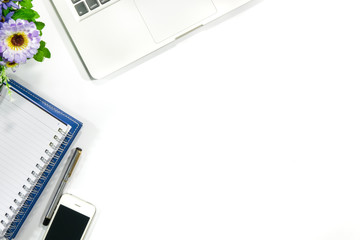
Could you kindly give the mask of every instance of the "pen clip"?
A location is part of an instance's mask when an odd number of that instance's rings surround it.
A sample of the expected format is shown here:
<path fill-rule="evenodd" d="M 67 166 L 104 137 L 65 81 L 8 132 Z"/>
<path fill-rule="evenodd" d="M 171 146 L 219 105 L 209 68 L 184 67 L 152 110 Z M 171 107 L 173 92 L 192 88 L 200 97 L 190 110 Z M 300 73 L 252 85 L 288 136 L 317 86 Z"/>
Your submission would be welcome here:
<path fill-rule="evenodd" d="M 76 155 L 74 161 L 74 163 L 68 175 L 68 179 L 72 174 L 74 169 L 80 157 L 82 150 L 79 148 L 78 148 L 74 151 L 76 151 Z"/>

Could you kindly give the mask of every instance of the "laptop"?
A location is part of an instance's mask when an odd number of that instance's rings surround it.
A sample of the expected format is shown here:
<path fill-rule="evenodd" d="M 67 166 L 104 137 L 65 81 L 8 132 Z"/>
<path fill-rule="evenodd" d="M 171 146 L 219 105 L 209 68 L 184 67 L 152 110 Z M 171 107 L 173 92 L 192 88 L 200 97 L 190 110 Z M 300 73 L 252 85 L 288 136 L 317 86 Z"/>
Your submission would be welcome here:
<path fill-rule="evenodd" d="M 51 0 L 67 31 L 91 79 L 100 79 L 124 67 L 195 30 L 215 19 L 237 8 L 251 0 Z"/>

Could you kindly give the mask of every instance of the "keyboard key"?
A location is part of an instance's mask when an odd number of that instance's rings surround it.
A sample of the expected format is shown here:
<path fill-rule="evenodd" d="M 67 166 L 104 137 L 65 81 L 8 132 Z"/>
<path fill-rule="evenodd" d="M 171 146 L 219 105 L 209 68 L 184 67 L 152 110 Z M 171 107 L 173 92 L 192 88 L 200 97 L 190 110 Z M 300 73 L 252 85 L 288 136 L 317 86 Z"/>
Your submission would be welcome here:
<path fill-rule="evenodd" d="M 96 8 L 100 6 L 97 0 L 86 0 L 86 2 L 90 10 L 94 10 Z"/>
<path fill-rule="evenodd" d="M 100 3 L 103 4 L 104 4 L 110 1 L 111 0 L 100 0 Z"/>
<path fill-rule="evenodd" d="M 72 0 L 73 5 L 74 4 L 80 1 L 81 0 Z"/>
<path fill-rule="evenodd" d="M 82 2 L 78 3 L 76 6 L 75 4 L 75 8 L 79 16 L 81 16 L 87 13 L 88 11 L 88 10 L 84 2 Z"/>

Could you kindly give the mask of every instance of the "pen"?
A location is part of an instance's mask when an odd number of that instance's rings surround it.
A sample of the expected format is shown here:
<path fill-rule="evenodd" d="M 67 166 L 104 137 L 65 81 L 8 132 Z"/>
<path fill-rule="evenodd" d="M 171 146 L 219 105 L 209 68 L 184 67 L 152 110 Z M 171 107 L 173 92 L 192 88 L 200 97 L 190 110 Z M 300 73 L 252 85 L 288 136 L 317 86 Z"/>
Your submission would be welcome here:
<path fill-rule="evenodd" d="M 50 204 L 45 216 L 45 218 L 43 222 L 43 225 L 47 226 L 49 224 L 58 203 L 63 192 L 65 186 L 68 180 L 71 175 L 76 164 L 77 163 L 82 151 L 82 149 L 77 147 L 71 156 L 70 161 L 69 161 L 63 176 L 62 177 L 61 181 L 58 186 L 52 198 L 51 204 Z"/>

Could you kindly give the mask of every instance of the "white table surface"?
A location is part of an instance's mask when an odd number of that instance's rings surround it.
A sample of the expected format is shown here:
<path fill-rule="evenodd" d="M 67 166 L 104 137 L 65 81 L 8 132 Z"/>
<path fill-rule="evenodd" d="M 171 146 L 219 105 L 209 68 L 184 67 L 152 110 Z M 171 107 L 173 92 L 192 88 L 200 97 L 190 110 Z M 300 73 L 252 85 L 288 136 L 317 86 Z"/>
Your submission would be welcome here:
<path fill-rule="evenodd" d="M 253 240 L 273 239 L 280 240 L 327 240 L 360 239 L 360 160 L 360 80 L 360 2 L 356 0 L 301 0 L 257 0 L 220 21 L 207 27 L 137 65 L 103 80 L 91 81 L 86 76 L 48 1 L 34 0 L 34 4 L 46 26 L 43 37 L 52 53 L 52 58 L 42 63 L 30 62 L 10 76 L 83 122 L 84 126 L 74 145 L 83 148 L 83 154 L 66 191 L 93 203 L 97 208 L 97 213 L 86 240 L 108 239 L 137 240 L 151 239 L 162 240 L 236 239 Z M 59 174 L 58 170 L 17 236 L 16 240 L 39 240 L 45 229 L 41 225 L 44 210 Z M 95 33 L 101 34 L 101 29 L 94 29 Z"/>

